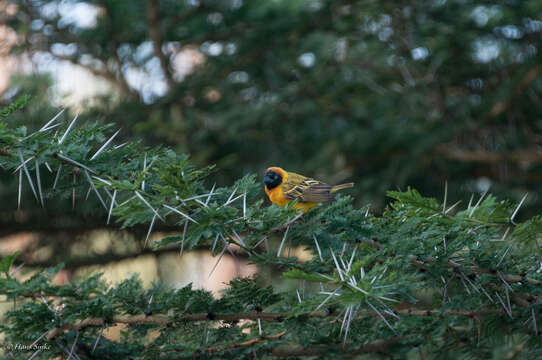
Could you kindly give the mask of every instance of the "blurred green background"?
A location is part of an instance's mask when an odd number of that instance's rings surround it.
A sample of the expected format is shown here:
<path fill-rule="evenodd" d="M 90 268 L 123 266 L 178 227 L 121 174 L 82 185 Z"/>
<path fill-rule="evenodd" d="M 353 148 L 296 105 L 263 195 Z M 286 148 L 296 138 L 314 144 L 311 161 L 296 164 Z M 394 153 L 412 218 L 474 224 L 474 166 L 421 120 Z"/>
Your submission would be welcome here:
<path fill-rule="evenodd" d="M 79 127 L 86 122 L 114 123 L 122 130 L 117 143 L 138 139 L 149 146 L 164 145 L 189 154 L 196 165 L 218 164 L 209 184 L 229 185 L 247 173 L 262 173 L 267 166 L 275 165 L 332 183 L 355 181 L 356 187 L 350 191 L 359 205 L 369 204 L 376 213 L 384 209 L 386 190 L 410 186 L 429 196 L 442 197 L 447 180 L 449 203 L 489 190 L 500 198 L 517 202 L 528 192 L 520 217 L 540 213 L 542 202 L 542 1 L 536 0 L 471 1 L 433 0 L 390 1 L 244 0 L 112 0 L 90 1 L 0 0 L 0 51 L 1 101 L 5 106 L 24 93 L 35 97 L 28 107 L 5 120 L 16 126 L 40 127 L 66 106 L 65 122 L 80 112 Z M 69 199 L 50 200 L 46 210 L 39 209 L 27 191 L 20 211 L 16 211 L 17 177 L 0 169 L 0 237 L 30 231 L 55 240 L 46 245 L 53 248 L 39 259 L 66 260 L 75 237 L 104 226 L 105 213 L 98 212 L 94 202 L 81 202 L 74 213 Z M 135 230 L 136 240 L 144 237 L 146 229 Z"/>

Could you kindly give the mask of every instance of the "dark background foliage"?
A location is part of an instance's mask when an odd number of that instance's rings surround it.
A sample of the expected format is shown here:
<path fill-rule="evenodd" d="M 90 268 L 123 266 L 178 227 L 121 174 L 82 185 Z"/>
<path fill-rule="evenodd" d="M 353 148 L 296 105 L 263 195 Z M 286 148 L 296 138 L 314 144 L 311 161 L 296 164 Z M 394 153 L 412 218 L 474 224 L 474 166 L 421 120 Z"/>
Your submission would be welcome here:
<path fill-rule="evenodd" d="M 198 165 L 216 164 L 221 171 L 215 176 L 220 183 L 227 183 L 247 172 L 261 173 L 268 165 L 277 165 L 331 182 L 354 181 L 357 201 L 382 209 L 385 190 L 411 185 L 428 193 L 442 193 L 444 181 L 448 181 L 451 197 L 482 191 L 490 184 L 494 193 L 518 200 L 529 190 L 528 208 L 540 207 L 542 159 L 540 152 L 542 125 L 540 118 L 542 84 L 540 59 L 542 4 L 537 0 L 515 1 L 407 1 L 399 3 L 375 1 L 148 1 L 87 1 L 99 9 L 94 27 L 80 27 L 62 7 L 72 1 L 49 1 L 17 2 L 20 11 L 8 21 L 22 39 L 12 52 L 38 53 L 77 64 L 110 81 L 118 91 L 118 97 L 107 96 L 85 108 L 83 116 L 122 126 L 124 136 L 136 135 L 148 144 L 167 144 L 189 154 Z M 188 49 L 198 50 L 205 58 L 187 75 L 180 74 L 174 68 L 175 53 Z M 130 86 L 130 69 L 145 69 L 165 87 L 157 93 L 149 84 Z M 36 75 L 20 80 L 16 90 L 46 97 L 47 85 Z M 32 117 L 39 125 L 58 110 L 45 110 L 40 102 L 37 114 L 30 109 L 20 115 L 28 122 Z"/>

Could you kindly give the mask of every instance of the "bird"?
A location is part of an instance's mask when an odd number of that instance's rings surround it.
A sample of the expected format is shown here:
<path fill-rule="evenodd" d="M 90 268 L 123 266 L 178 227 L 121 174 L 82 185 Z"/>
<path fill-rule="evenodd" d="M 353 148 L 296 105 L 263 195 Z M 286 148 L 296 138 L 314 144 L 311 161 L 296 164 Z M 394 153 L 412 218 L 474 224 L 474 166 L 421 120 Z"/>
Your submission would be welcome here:
<path fill-rule="evenodd" d="M 264 190 L 271 202 L 282 207 L 288 204 L 289 202 L 297 199 L 298 201 L 293 207 L 293 209 L 300 210 L 303 215 L 305 213 L 317 204 L 321 202 L 330 202 L 334 200 L 334 193 L 340 190 L 353 187 L 355 183 L 348 183 L 332 186 L 320 181 L 302 175 L 287 171 L 279 167 L 268 167 L 264 175 Z"/>

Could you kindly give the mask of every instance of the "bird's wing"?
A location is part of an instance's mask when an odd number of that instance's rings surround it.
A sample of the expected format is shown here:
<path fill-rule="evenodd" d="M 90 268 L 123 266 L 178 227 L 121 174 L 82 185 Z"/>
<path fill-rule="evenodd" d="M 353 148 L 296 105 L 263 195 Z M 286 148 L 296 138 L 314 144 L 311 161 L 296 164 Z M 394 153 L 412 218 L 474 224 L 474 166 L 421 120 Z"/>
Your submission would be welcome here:
<path fill-rule="evenodd" d="M 302 202 L 326 202 L 332 199 L 334 197 L 330 194 L 331 186 L 322 182 L 294 173 L 288 172 L 288 179 L 281 186 L 286 198 L 289 200 L 297 199 Z"/>

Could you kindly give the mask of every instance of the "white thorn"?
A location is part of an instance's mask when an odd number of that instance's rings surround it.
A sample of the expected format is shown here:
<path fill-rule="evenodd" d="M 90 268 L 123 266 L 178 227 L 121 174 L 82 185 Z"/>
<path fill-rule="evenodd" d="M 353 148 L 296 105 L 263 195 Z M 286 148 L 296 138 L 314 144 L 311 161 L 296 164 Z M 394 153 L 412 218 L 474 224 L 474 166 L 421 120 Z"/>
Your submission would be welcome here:
<path fill-rule="evenodd" d="M 229 204 L 231 199 L 232 199 L 234 195 L 237 190 L 237 186 L 233 191 L 232 193 L 224 205 L 228 205 Z"/>
<path fill-rule="evenodd" d="M 46 128 L 39 132 L 44 132 L 55 128 L 63 124 L 59 123 L 57 124 L 55 124 L 50 126 Z"/>
<path fill-rule="evenodd" d="M 367 299 L 366 302 L 378 315 L 392 331 L 396 332 L 395 330 L 389 323 L 376 307 L 374 307 Z"/>
<path fill-rule="evenodd" d="M 455 203 L 447 209 L 444 213 L 445 215 L 447 214 L 459 204 L 462 202 L 460 201 L 458 201 Z"/>
<path fill-rule="evenodd" d="M 287 237 L 288 232 L 290 227 L 288 226 L 286 230 L 282 239 L 281 243 L 277 252 L 277 257 L 280 257 L 285 241 Z"/>
<path fill-rule="evenodd" d="M 332 249 L 330 248 L 331 253 L 339 274 L 341 281 L 344 281 L 344 278 L 342 272 L 335 255 Z"/>
<path fill-rule="evenodd" d="M 247 193 L 245 192 L 243 195 L 243 217 L 245 220 L 246 216 L 246 197 Z"/>
<path fill-rule="evenodd" d="M 152 231 L 152 229 L 154 225 L 156 217 L 156 215 L 154 215 L 151 221 L 151 223 L 149 227 L 145 241 L 144 248 L 146 248 L 150 235 Z"/>
<path fill-rule="evenodd" d="M 166 205 L 162 205 L 168 209 L 173 211 L 179 214 L 189 220 L 197 224 L 198 224 L 198 222 L 190 217 L 179 210 L 170 206 Z"/>
<path fill-rule="evenodd" d="M 37 194 L 28 169 L 25 164 L 23 158 L 20 148 L 18 151 L 19 157 L 23 165 L 23 168 L 28 181 L 31 187 L 33 193 L 37 201 L 38 200 L 39 202 L 38 196 Z"/>
<path fill-rule="evenodd" d="M 50 331 L 47 331 L 45 332 L 36 339 L 29 347 L 32 348 Z"/>
<path fill-rule="evenodd" d="M 498 267 L 502 262 L 512 246 L 512 245 L 513 244 L 509 245 L 501 257 L 499 261 L 496 266 Z"/>
<path fill-rule="evenodd" d="M 88 181 L 89 182 L 92 189 L 96 194 L 99 200 L 107 212 L 108 208 L 105 202 L 100 194 L 98 190 L 95 186 L 92 179 L 89 174 L 86 170 L 84 171 Z"/>
<path fill-rule="evenodd" d="M 76 336 L 72 345 L 68 358 L 68 360 L 70 360 L 72 356 L 73 353 L 74 355 L 74 352 L 75 346 L 79 337 L 79 331 L 77 331 Z"/>
<path fill-rule="evenodd" d="M 96 174 L 96 171 L 93 170 L 85 165 L 82 164 L 74 160 L 63 155 L 59 153 L 57 153 L 57 156 L 62 159 L 88 171 L 93 174 Z"/>
<path fill-rule="evenodd" d="M 151 205 L 139 192 L 135 191 L 134 190 L 135 195 L 143 201 L 146 206 L 150 208 L 153 213 L 161 220 L 164 222 L 164 220 L 158 213 Z"/>
<path fill-rule="evenodd" d="M 147 161 L 147 153 L 145 152 L 144 156 L 143 169 L 143 173 L 146 171 Z M 145 180 L 143 180 L 141 184 L 141 190 L 144 191 L 145 191 Z M 145 175 L 145 174 L 143 174 L 143 177 L 144 179 Z"/>
<path fill-rule="evenodd" d="M 470 210 L 471 206 L 474 196 L 474 194 L 471 194 L 471 197 L 468 204 L 467 210 Z"/>
<path fill-rule="evenodd" d="M 12 271 L 9 274 L 10 278 L 12 276 L 18 271 L 26 264 L 23 262 Z"/>
<path fill-rule="evenodd" d="M 244 247 L 246 247 L 246 245 L 242 238 L 241 238 L 235 230 L 235 229 L 231 228 L 233 229 L 231 229 L 234 234 L 238 240 L 240 244 Z"/>
<path fill-rule="evenodd" d="M 64 141 L 68 134 L 71 130 L 77 119 L 79 115 L 80 114 L 77 114 L 68 127 L 66 131 L 59 141 L 59 144 L 62 144 L 63 140 Z"/>
<path fill-rule="evenodd" d="M 117 206 L 122 206 L 126 204 L 136 198 L 135 194 L 134 196 L 131 197 L 120 204 Z"/>
<path fill-rule="evenodd" d="M 104 328 L 105 327 L 102 327 L 98 336 L 96 340 L 92 349 L 91 354 L 94 352 L 102 335 Z"/>
<path fill-rule="evenodd" d="M 43 350 L 39 349 L 35 351 L 31 356 L 31 357 L 28 358 L 28 360 L 32 360 Z"/>
<path fill-rule="evenodd" d="M 117 190 L 114 190 L 110 206 L 108 214 L 107 223 L 108 224 L 109 224 L 111 215 L 115 204 L 116 194 L 117 194 Z"/>
<path fill-rule="evenodd" d="M 119 129 L 100 147 L 90 159 L 91 160 L 95 159 L 98 155 L 106 149 L 106 148 L 112 141 L 117 135 L 120 131 L 120 129 Z"/>
<path fill-rule="evenodd" d="M 194 201 L 195 201 L 199 204 L 206 208 L 208 208 L 208 206 L 202 201 L 198 199 L 194 199 Z"/>
<path fill-rule="evenodd" d="M 114 146 L 115 151 L 116 150 L 121 148 L 128 144 L 128 142 L 125 142 L 125 143 L 118 145 Z"/>
<path fill-rule="evenodd" d="M 85 198 L 85 201 L 88 201 L 88 199 L 92 190 L 92 187 L 89 185 Z"/>
<path fill-rule="evenodd" d="M 443 203 L 443 207 L 442 209 L 443 213 L 445 213 L 447 200 L 448 192 L 448 184 L 446 180 L 445 183 L 445 190 Z"/>
<path fill-rule="evenodd" d="M 28 159 L 24 160 L 25 161 L 20 164 L 22 165 L 20 165 L 16 168 L 15 169 L 13 172 L 14 175 L 18 170 L 22 169 L 23 166 L 31 160 L 34 156 L 30 156 Z"/>
<path fill-rule="evenodd" d="M 504 241 L 505 240 L 510 229 L 510 227 L 507 227 L 507 228 L 501 239 L 501 241 Z"/>
<path fill-rule="evenodd" d="M 513 318 L 511 313 L 507 307 L 502 299 L 496 291 L 495 294 L 498 299 L 505 310 L 506 313 L 512 318 Z"/>
<path fill-rule="evenodd" d="M 214 188 L 215 190 L 216 183 L 215 183 L 212 188 L 205 202 L 205 205 L 208 205 L 209 202 L 211 197 L 213 194 Z"/>
<path fill-rule="evenodd" d="M 323 261 L 323 259 L 320 247 L 315 234 L 313 234 L 313 239 L 314 239 L 318 254 L 321 261 Z"/>
<path fill-rule="evenodd" d="M 221 253 L 217 261 L 210 272 L 208 277 L 209 279 L 215 270 L 218 264 L 225 253 L 226 249 L 226 247 L 225 246 Z"/>
<path fill-rule="evenodd" d="M 55 189 L 59 179 L 61 170 L 62 168 L 62 164 L 60 164 L 56 174 L 55 179 L 53 185 L 53 190 Z"/>
<path fill-rule="evenodd" d="M 257 248 L 261 243 L 265 241 L 266 237 L 265 236 L 261 238 L 262 239 L 258 241 L 252 248 L 253 249 Z"/>
<path fill-rule="evenodd" d="M 510 218 L 510 222 L 515 225 L 514 220 L 515 217 L 523 203 L 527 197 L 528 195 L 528 193 L 526 193 L 523 197 L 520 202 L 517 206 Z"/>
<path fill-rule="evenodd" d="M 494 303 L 494 301 L 491 297 L 487 292 L 484 287 L 480 284 L 480 286 L 479 284 L 480 288 L 482 291 L 491 302 Z"/>
<path fill-rule="evenodd" d="M 214 257 L 214 252 L 218 241 L 219 235 L 219 233 L 217 233 L 211 249 L 211 253 Z"/>
<path fill-rule="evenodd" d="M 233 257 L 235 256 L 229 244 L 226 240 L 222 234 L 223 233 L 219 233 L 220 237 L 225 245 L 225 247 L 226 247 L 228 251 L 231 255 Z"/>
<path fill-rule="evenodd" d="M 469 214 L 469 218 L 472 217 L 472 216 L 474 212 L 480 204 L 487 193 L 488 193 L 489 189 L 489 188 L 485 190 L 478 201 L 472 209 Z"/>
<path fill-rule="evenodd" d="M 319 304 L 319 306 L 314 310 L 316 311 L 320 309 L 329 299 L 337 293 L 337 291 L 341 289 L 343 287 L 341 286 L 340 286 L 336 289 L 325 298 L 323 302 Z M 323 293 L 325 292 L 320 292 Z"/>
<path fill-rule="evenodd" d="M 109 181 L 101 178 L 97 176 L 91 176 L 95 179 L 102 182 L 107 185 L 110 186 L 112 186 L 112 183 Z"/>
<path fill-rule="evenodd" d="M 65 110 L 66 109 L 63 109 L 49 121 L 41 128 L 40 127 L 39 132 L 42 132 L 48 130 L 48 126 L 54 122 Z"/>
<path fill-rule="evenodd" d="M 43 195 L 42 191 L 40 175 L 39 168 L 39 163 L 37 158 L 35 158 L 35 167 L 37 182 L 38 191 L 39 195 L 40 201 L 41 206 L 44 207 Z"/>
<path fill-rule="evenodd" d="M 507 300 L 508 307 L 511 315 L 512 315 L 512 310 L 510 302 L 509 292 L 507 287 L 505 287 L 505 292 Z"/>
<path fill-rule="evenodd" d="M 179 200 L 184 203 L 189 201 L 206 197 L 208 197 L 208 200 L 212 195 L 216 195 L 220 193 L 216 193 L 210 192 L 212 193 L 209 193 L 198 195 L 191 197 L 183 199 L 178 198 L 178 200 Z"/>
<path fill-rule="evenodd" d="M 21 204 L 22 190 L 22 169 L 20 169 L 19 172 L 19 176 L 18 193 L 18 207 L 16 208 L 20 209 Z"/>
<path fill-rule="evenodd" d="M 355 249 L 353 250 L 351 258 L 348 264 L 347 272 L 350 272 L 351 266 L 353 262 L 353 258 L 354 259 L 357 248 L 353 248 Z"/>

